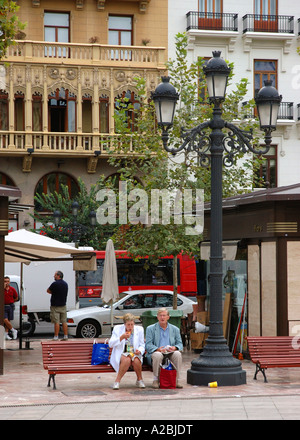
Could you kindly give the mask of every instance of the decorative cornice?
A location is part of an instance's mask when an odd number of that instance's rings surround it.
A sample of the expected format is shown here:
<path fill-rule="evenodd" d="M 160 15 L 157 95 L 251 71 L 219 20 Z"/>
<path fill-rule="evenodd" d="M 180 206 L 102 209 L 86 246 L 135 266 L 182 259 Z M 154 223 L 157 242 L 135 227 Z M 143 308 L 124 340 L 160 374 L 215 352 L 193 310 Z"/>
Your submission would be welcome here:
<path fill-rule="evenodd" d="M 84 0 L 75 0 L 76 4 L 76 9 L 78 10 L 82 10 L 84 5 Z"/>
<path fill-rule="evenodd" d="M 151 0 L 130 0 L 136 2 L 138 1 L 139 3 L 139 7 L 140 13 L 145 13 L 149 4 Z M 105 4 L 106 0 L 96 0 L 97 4 L 97 7 L 98 11 L 104 11 L 105 9 Z M 76 2 L 82 2 L 83 4 L 83 0 L 76 0 Z"/>
<path fill-rule="evenodd" d="M 94 157 L 89 157 L 87 163 L 87 172 L 90 174 L 95 173 L 96 171 L 97 166 L 98 162 L 98 156 L 92 156 Z"/>
<path fill-rule="evenodd" d="M 25 173 L 29 173 L 31 172 L 32 162 L 32 156 L 30 155 L 28 155 L 23 157 L 23 166 L 22 171 Z"/>
<path fill-rule="evenodd" d="M 105 7 L 105 0 L 96 0 L 97 4 L 97 7 L 98 11 L 104 11 Z"/>

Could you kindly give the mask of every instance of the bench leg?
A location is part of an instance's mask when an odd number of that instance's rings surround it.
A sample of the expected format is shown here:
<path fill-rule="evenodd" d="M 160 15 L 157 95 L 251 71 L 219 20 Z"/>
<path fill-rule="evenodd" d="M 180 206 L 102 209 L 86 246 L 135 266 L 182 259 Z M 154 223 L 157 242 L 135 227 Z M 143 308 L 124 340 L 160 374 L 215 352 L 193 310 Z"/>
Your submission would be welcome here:
<path fill-rule="evenodd" d="M 55 374 L 50 374 L 49 377 L 48 383 L 47 387 L 50 387 L 51 381 L 52 379 L 53 383 L 53 389 L 56 389 L 55 376 Z"/>
<path fill-rule="evenodd" d="M 257 374 L 259 371 L 262 372 L 262 373 L 264 377 L 264 382 L 267 383 L 268 383 L 265 372 L 265 369 L 264 368 L 260 368 L 262 367 L 258 364 L 256 364 L 256 369 L 255 374 L 253 379 L 256 380 L 257 380 Z"/>

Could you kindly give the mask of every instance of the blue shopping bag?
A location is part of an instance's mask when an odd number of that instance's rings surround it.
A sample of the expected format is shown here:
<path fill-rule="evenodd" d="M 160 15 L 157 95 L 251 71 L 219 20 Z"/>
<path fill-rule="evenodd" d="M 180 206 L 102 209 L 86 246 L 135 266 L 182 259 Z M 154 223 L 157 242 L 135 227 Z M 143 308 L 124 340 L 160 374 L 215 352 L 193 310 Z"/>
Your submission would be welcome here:
<path fill-rule="evenodd" d="M 91 365 L 109 364 L 109 345 L 106 343 L 98 343 L 94 342 L 93 347 L 91 363 Z"/>

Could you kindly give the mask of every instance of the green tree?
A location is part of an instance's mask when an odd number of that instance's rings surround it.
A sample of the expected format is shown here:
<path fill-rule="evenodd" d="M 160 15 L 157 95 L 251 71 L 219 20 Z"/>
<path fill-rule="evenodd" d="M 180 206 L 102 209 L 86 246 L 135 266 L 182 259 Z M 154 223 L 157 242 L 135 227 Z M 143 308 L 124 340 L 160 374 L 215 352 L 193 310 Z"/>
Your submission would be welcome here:
<path fill-rule="evenodd" d="M 167 65 L 172 84 L 180 95 L 172 131 L 170 133 L 170 144 L 177 148 L 182 144 L 182 128 L 188 130 L 212 117 L 212 108 L 206 98 L 206 81 L 202 70 L 205 60 L 200 57 L 194 62 L 189 64 L 187 58 L 187 48 L 188 42 L 186 33 L 178 33 L 175 39 L 176 55 L 174 60 L 170 60 Z M 234 64 L 227 61 L 231 71 L 228 82 L 228 86 L 233 85 L 228 93 L 222 106 L 223 112 L 222 116 L 225 121 L 238 121 L 239 127 L 245 130 L 253 130 L 253 144 L 259 144 L 259 124 L 257 118 L 249 118 L 248 115 L 254 114 L 255 103 L 253 99 L 245 103 L 245 97 L 248 86 L 248 79 L 242 78 L 238 83 L 234 79 Z M 228 197 L 237 194 L 251 191 L 253 184 L 253 176 L 261 163 L 261 157 L 255 157 L 251 154 L 243 155 L 242 153 L 234 157 L 234 166 L 230 168 L 223 166 L 223 197 Z M 170 155 L 171 166 L 173 174 L 179 176 L 188 172 L 196 182 L 196 187 L 205 189 L 205 200 L 210 201 L 210 167 L 199 166 L 200 159 L 197 155 L 184 152 L 174 158 Z M 237 166 L 241 159 L 243 166 Z"/>
<path fill-rule="evenodd" d="M 147 101 L 145 82 L 142 78 L 138 78 L 136 85 L 141 105 L 136 109 L 125 101 L 119 103 L 115 118 L 119 139 L 111 154 L 111 163 L 122 171 L 124 178 L 140 174 L 144 190 L 151 200 L 151 189 L 167 189 L 173 196 L 170 201 L 171 212 L 173 212 L 176 191 L 183 193 L 184 189 L 192 189 L 203 188 L 205 192 L 205 199 L 210 200 L 210 169 L 199 167 L 199 157 L 194 154 L 183 153 L 179 156 L 166 155 L 162 147 L 159 133 L 153 129 L 155 122 L 153 103 Z M 204 60 L 200 58 L 197 62 L 189 64 L 187 60 L 187 34 L 177 34 L 176 39 L 176 59 L 168 62 L 168 68 L 172 83 L 180 94 L 180 102 L 176 114 L 173 129 L 170 134 L 170 144 L 176 147 L 180 146 L 182 142 L 182 127 L 189 129 L 211 117 L 212 109 L 205 99 L 205 80 L 201 73 Z M 183 216 L 181 225 L 175 221 L 175 216 L 171 216 L 169 224 L 152 224 L 144 225 L 138 222 L 130 225 L 124 230 L 117 229 L 113 237 L 117 248 L 121 242 L 135 259 L 148 255 L 151 262 L 157 264 L 160 257 L 183 253 L 195 257 L 199 256 L 199 243 L 201 236 L 187 235 L 186 229 L 189 225 Z M 229 121 L 237 118 L 241 121 L 239 125 L 245 129 L 253 128 L 254 132 L 258 129 L 258 121 L 246 119 L 245 114 L 253 109 L 254 101 L 249 102 L 241 111 L 237 111 L 246 94 L 248 82 L 243 78 L 235 87 L 233 91 L 227 95 L 227 99 L 223 105 L 224 119 Z M 232 195 L 250 190 L 252 185 L 253 159 L 250 155 L 244 162 L 244 166 L 224 169 L 224 196 Z M 176 296 L 177 289 L 176 278 L 176 259 L 174 259 L 174 309 L 177 303 Z M 129 122 L 129 118 L 135 120 L 135 130 L 132 134 Z M 129 153 L 125 159 L 121 159 L 118 153 L 122 152 Z M 152 214 L 150 203 L 147 208 L 151 218 Z M 238 161 L 241 157 L 236 157 L 234 161 Z M 233 80 L 233 72 L 229 80 Z M 129 208 L 134 206 L 135 200 Z"/>
<path fill-rule="evenodd" d="M 17 6 L 16 2 L 9 0 L 0 0 L 0 60 L 4 57 L 9 46 L 15 44 L 16 37 L 20 31 L 24 29 L 26 25 L 25 23 L 21 23 L 16 14 L 19 10 L 19 6 Z"/>
<path fill-rule="evenodd" d="M 43 225 L 39 232 L 57 240 L 64 242 L 72 242 L 74 231 L 73 225 L 74 219 L 72 213 L 72 202 L 77 201 L 80 207 L 77 219 L 78 223 L 84 227 L 78 235 L 78 246 L 91 246 L 98 250 L 104 250 L 108 239 L 114 232 L 117 225 L 102 225 L 97 222 L 95 227 L 91 227 L 89 215 L 91 211 L 96 211 L 100 204 L 97 200 L 97 192 L 101 189 L 111 188 L 112 184 L 109 178 L 107 181 L 102 175 L 96 184 L 91 186 L 89 192 L 81 178 L 78 179 L 79 191 L 76 197 L 71 200 L 67 186 L 62 186 L 60 194 L 56 192 L 48 194 L 36 194 L 35 200 L 42 209 L 43 213 L 39 211 L 35 211 L 33 216 L 35 220 Z M 61 220 L 59 226 L 55 227 L 54 224 L 53 212 L 59 210 L 61 214 Z"/>
<path fill-rule="evenodd" d="M 174 214 L 176 194 L 189 190 L 204 189 L 205 200 L 210 200 L 210 168 L 199 167 L 199 156 L 185 153 L 175 157 L 166 153 L 161 144 L 161 135 L 156 129 L 154 106 L 148 95 L 145 78 L 137 77 L 134 82 L 139 104 L 134 105 L 125 97 L 117 101 L 114 118 L 117 135 L 110 151 L 108 161 L 114 168 L 120 182 L 126 183 L 127 205 L 127 215 L 132 210 L 136 211 L 136 220 L 132 223 L 129 218 L 120 225 L 117 211 L 117 224 L 98 225 L 100 237 L 90 241 L 90 236 L 82 237 L 84 245 L 90 244 L 97 249 L 104 248 L 108 238 L 112 237 L 116 249 L 126 249 L 133 258 L 138 259 L 147 255 L 151 263 L 157 264 L 161 257 L 183 253 L 193 257 L 199 257 L 199 243 L 202 235 L 189 235 L 186 230 L 190 226 L 189 219 L 182 215 L 180 223 Z M 173 83 L 180 95 L 180 103 L 174 122 L 174 127 L 170 134 L 170 143 L 178 147 L 182 142 L 182 127 L 189 129 L 211 117 L 212 109 L 205 99 L 205 81 L 201 73 L 204 60 L 189 64 L 187 60 L 187 34 L 177 34 L 176 39 L 176 58 L 167 65 Z M 223 117 L 228 121 L 238 118 L 241 127 L 247 129 L 252 128 L 255 134 L 259 126 L 256 120 L 245 118 L 246 114 L 252 111 L 254 102 L 250 101 L 247 105 L 242 107 L 242 111 L 238 111 L 247 91 L 247 79 L 242 79 L 228 95 L 223 105 Z M 253 157 L 243 158 L 243 167 L 224 168 L 224 196 L 232 195 L 250 190 L 252 186 Z M 152 190 L 167 190 L 170 195 L 169 206 L 171 215 L 168 224 L 153 221 L 154 215 L 151 205 Z M 60 209 L 68 225 L 70 221 L 70 203 L 67 190 L 64 195 L 43 195 L 45 206 L 50 211 Z M 95 201 L 97 191 L 102 188 L 118 189 L 116 183 L 112 181 L 107 182 L 103 179 L 89 194 L 85 193 L 83 182 L 80 187 L 81 201 L 87 214 L 91 208 L 95 210 L 101 205 Z M 140 215 L 143 208 L 140 202 L 139 188 L 146 194 L 146 210 L 149 216 L 147 221 L 142 221 Z M 175 257 L 174 262 L 174 303 L 172 307 L 177 308 L 177 270 Z M 54 220 L 52 216 L 43 219 L 45 228 L 48 222 Z M 162 219 L 163 206 L 160 204 L 159 219 Z M 53 233 L 51 228 L 46 230 L 49 235 Z M 234 81 L 232 73 L 229 81 Z M 116 200 L 118 206 L 118 190 Z M 259 142 L 256 136 L 254 142 Z M 241 159 L 236 156 L 235 161 Z"/>

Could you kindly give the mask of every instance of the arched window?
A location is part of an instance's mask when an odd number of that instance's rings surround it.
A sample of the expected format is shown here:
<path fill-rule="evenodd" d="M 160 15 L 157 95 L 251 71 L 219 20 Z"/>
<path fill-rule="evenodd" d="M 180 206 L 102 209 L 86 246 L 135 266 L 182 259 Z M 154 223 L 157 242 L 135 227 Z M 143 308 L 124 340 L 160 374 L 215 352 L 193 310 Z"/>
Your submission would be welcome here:
<path fill-rule="evenodd" d="M 83 133 L 92 133 L 92 96 L 88 94 L 86 94 L 82 96 L 82 129 Z"/>
<path fill-rule="evenodd" d="M 10 177 L 3 173 L 0 173 L 0 182 L 2 185 L 15 186 L 15 183 L 14 182 Z"/>
<path fill-rule="evenodd" d="M 51 132 L 76 132 L 76 96 L 67 89 L 65 89 L 62 87 L 49 95 L 49 126 Z"/>
<path fill-rule="evenodd" d="M 42 131 L 42 95 L 36 92 L 32 97 L 32 130 L 35 131 Z"/>
<path fill-rule="evenodd" d="M 99 119 L 100 117 L 99 126 L 99 132 L 102 133 L 109 133 L 109 100 L 108 96 L 102 94 L 99 98 Z"/>
<path fill-rule="evenodd" d="M 68 187 L 69 196 L 72 200 L 76 196 L 79 190 L 77 183 L 72 177 L 68 175 L 63 173 L 56 172 L 54 173 L 50 173 L 42 177 L 38 183 L 36 187 L 35 194 L 40 194 L 38 195 L 53 193 L 55 191 L 60 194 L 63 185 Z M 42 206 L 35 200 L 35 207 L 36 211 L 42 212 L 43 210 Z"/>
<path fill-rule="evenodd" d="M 0 90 L 0 130 L 8 130 L 8 93 L 2 90 Z"/>
<path fill-rule="evenodd" d="M 24 96 L 23 92 L 16 92 L 14 96 L 15 114 L 15 129 L 18 131 L 24 131 L 25 114 L 24 113 Z"/>

